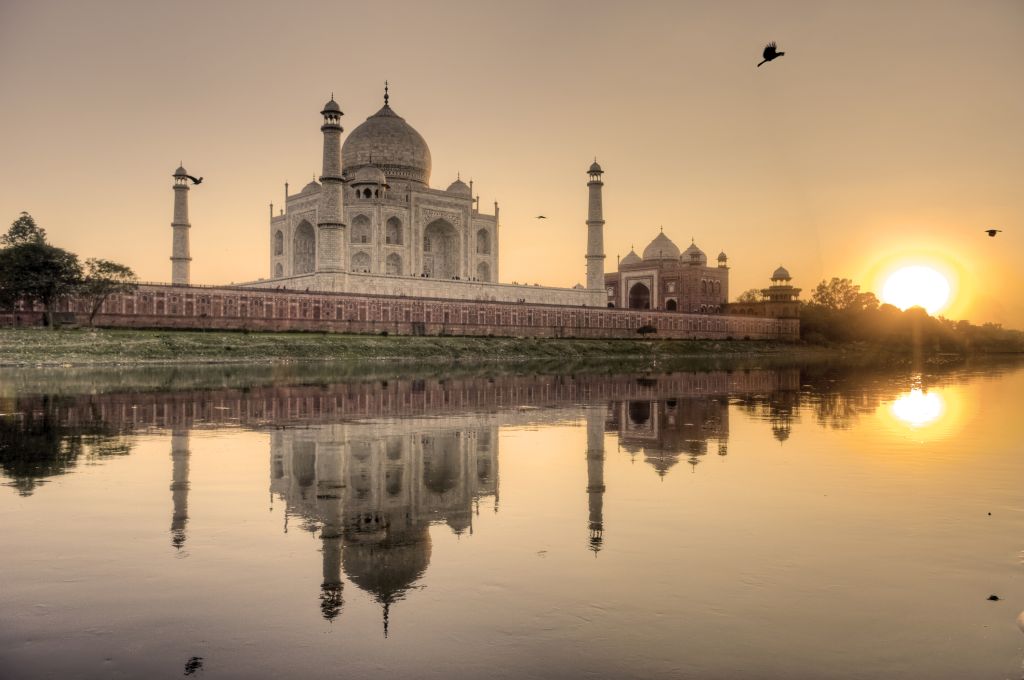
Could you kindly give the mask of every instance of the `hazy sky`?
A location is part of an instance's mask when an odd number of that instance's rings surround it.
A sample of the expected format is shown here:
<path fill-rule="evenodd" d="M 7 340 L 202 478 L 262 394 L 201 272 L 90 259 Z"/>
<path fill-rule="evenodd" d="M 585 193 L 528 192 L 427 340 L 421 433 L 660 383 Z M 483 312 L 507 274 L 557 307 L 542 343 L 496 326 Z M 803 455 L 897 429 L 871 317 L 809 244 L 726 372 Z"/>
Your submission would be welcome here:
<path fill-rule="evenodd" d="M 33 214 L 54 243 L 85 256 L 105 257 L 131 265 L 143 280 L 170 280 L 172 173 L 179 161 L 206 181 L 190 193 L 193 283 L 224 283 L 268 276 L 268 204 L 281 205 L 285 180 L 296 190 L 321 170 L 320 108 L 334 91 L 348 132 L 381 106 L 383 80 L 391 81 L 392 107 L 427 139 L 433 158 L 432 186 L 445 188 L 457 175 L 474 179 L 484 209 L 501 202 L 501 280 L 569 286 L 584 279 L 586 169 L 596 154 L 604 169 L 607 270 L 634 245 L 639 252 L 663 228 L 682 249 L 693 236 L 712 261 L 721 249 L 730 256 L 732 294 L 764 284 L 774 268 L 783 263 L 806 293 L 823 277 L 847 276 L 874 290 L 895 263 L 931 263 L 953 279 L 956 301 L 946 316 L 1024 326 L 1024 20 L 1024 1 L 886 2 L 391 2 L 63 2 L 0 0 L 0 91 L 2 98 L 0 222 L 8 225 L 23 209 Z M 787 56 L 756 69 L 762 46 L 775 39 Z M 1007 230 L 994 240 L 980 232 L 991 225 Z"/>

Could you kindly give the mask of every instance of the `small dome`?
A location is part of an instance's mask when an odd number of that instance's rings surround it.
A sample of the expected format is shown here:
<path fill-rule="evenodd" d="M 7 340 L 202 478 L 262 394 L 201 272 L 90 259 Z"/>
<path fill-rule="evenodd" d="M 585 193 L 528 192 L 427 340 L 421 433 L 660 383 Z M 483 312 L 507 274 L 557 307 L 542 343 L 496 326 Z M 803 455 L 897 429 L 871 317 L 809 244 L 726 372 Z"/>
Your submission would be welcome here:
<path fill-rule="evenodd" d="M 174 173 L 174 176 L 178 177 L 187 176 L 187 172 L 183 166 L 179 166 Z"/>
<path fill-rule="evenodd" d="M 351 181 L 352 185 L 359 184 L 373 184 L 386 185 L 387 181 L 384 172 L 374 165 L 366 165 L 356 170 Z"/>
<path fill-rule="evenodd" d="M 304 187 L 300 193 L 315 192 L 321 190 L 321 185 L 315 180 L 313 180 Z"/>
<path fill-rule="evenodd" d="M 631 265 L 638 264 L 642 262 L 640 257 L 632 249 L 619 263 L 619 267 Z"/>
<path fill-rule="evenodd" d="M 680 252 L 677 246 L 662 232 L 643 250 L 643 260 L 660 259 L 676 259 L 680 257 Z"/>
<path fill-rule="evenodd" d="M 693 241 L 690 246 L 681 254 L 681 259 L 686 263 L 696 265 L 706 265 L 707 261 L 706 255 Z"/>
<path fill-rule="evenodd" d="M 448 192 L 464 196 L 471 196 L 472 193 L 470 187 L 459 179 L 457 179 L 449 185 L 447 189 Z"/>
<path fill-rule="evenodd" d="M 324 106 L 322 113 L 328 113 L 328 112 L 340 114 L 342 113 L 340 107 L 337 103 L 332 96 L 332 99 L 327 103 Z"/>
<path fill-rule="evenodd" d="M 588 172 L 592 174 L 596 174 L 603 173 L 601 166 L 597 163 L 596 159 L 591 165 Z"/>
<path fill-rule="evenodd" d="M 719 262 L 722 262 L 727 260 L 727 256 L 723 251 L 719 253 L 718 258 L 717 258 Z"/>
<path fill-rule="evenodd" d="M 784 267 L 780 266 L 780 267 L 776 269 L 772 275 L 771 280 L 791 280 L 791 277 L 789 273 Z"/>

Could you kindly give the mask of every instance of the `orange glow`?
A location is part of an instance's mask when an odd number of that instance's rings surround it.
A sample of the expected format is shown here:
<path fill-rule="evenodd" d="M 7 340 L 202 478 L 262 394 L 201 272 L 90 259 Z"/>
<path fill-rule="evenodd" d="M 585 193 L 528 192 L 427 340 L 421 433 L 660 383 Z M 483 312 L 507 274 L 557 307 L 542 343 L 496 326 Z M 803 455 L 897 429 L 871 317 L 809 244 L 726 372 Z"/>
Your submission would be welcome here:
<path fill-rule="evenodd" d="M 945 308 L 950 300 L 951 287 L 947 279 L 935 269 L 920 265 L 912 265 L 897 270 L 888 277 L 882 290 L 881 300 L 904 310 L 916 306 L 923 307 L 928 313 L 933 315 Z"/>
<path fill-rule="evenodd" d="M 944 399 L 936 392 L 924 392 L 920 389 L 916 388 L 899 396 L 890 406 L 891 414 L 914 429 L 929 425 L 943 415 L 945 408 Z"/>

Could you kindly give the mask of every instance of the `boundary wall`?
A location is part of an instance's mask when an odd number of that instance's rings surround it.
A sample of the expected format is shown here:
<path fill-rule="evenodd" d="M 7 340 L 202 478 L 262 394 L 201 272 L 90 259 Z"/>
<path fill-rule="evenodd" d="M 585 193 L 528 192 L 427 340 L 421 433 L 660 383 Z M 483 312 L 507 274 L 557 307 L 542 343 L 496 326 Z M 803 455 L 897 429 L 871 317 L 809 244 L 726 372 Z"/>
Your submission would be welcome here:
<path fill-rule="evenodd" d="M 142 284 L 132 293 L 110 296 L 96 316 L 95 325 L 104 327 L 274 331 L 311 331 L 366 334 L 484 336 L 559 338 L 637 338 L 640 327 L 653 327 L 650 337 L 662 339 L 771 339 L 792 341 L 799 339 L 799 319 L 781 319 L 746 316 L 710 315 L 653 310 L 641 310 L 489 301 L 457 300 L 361 294 L 155 284 Z M 70 297 L 57 307 L 61 322 L 87 323 L 88 302 Z M 18 323 L 41 323 L 42 311 L 38 308 L 17 312 Z"/>

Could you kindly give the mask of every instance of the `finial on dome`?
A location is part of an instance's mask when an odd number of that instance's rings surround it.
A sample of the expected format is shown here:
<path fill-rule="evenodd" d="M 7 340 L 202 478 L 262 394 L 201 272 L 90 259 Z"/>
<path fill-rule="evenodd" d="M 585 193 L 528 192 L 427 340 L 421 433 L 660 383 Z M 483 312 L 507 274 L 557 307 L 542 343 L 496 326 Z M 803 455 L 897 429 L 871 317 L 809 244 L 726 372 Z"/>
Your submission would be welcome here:
<path fill-rule="evenodd" d="M 385 106 L 389 106 L 389 85 L 387 80 L 385 81 L 384 96 L 384 102 Z"/>
<path fill-rule="evenodd" d="M 659 225 L 659 229 L 660 233 L 663 233 L 663 225 Z"/>

